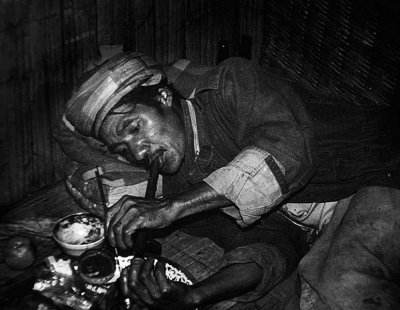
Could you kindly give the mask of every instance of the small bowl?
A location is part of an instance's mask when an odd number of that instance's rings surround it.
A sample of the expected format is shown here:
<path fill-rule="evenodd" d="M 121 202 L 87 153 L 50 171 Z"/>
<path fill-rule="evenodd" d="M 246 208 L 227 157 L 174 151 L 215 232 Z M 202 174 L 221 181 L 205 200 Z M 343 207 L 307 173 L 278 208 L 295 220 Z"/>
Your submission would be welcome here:
<path fill-rule="evenodd" d="M 58 221 L 53 230 L 53 238 L 66 254 L 77 257 L 87 250 L 92 249 L 100 248 L 103 244 L 105 240 L 104 231 L 104 223 L 102 218 L 96 215 L 89 213 L 74 213 L 63 218 Z"/>
<path fill-rule="evenodd" d="M 78 272 L 81 277 L 85 282 L 98 285 L 105 283 L 113 278 L 115 273 L 116 265 L 115 259 L 113 255 L 107 251 L 96 249 L 91 249 L 86 251 L 79 257 L 78 262 Z"/>

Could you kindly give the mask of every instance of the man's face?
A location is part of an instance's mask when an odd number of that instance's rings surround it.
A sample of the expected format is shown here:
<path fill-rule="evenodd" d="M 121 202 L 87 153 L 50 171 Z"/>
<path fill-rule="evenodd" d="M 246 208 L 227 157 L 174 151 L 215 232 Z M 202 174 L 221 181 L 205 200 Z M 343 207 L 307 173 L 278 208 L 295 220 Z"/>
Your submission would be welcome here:
<path fill-rule="evenodd" d="M 111 152 L 120 154 L 128 160 L 133 163 L 148 165 L 157 160 L 160 162 L 160 172 L 169 174 L 178 171 L 183 161 L 185 146 L 185 142 L 184 125 L 178 113 L 170 107 L 162 105 L 158 108 L 153 106 L 138 103 L 133 111 L 122 114 L 108 115 L 101 127 L 100 132 L 100 139 L 107 145 Z"/>

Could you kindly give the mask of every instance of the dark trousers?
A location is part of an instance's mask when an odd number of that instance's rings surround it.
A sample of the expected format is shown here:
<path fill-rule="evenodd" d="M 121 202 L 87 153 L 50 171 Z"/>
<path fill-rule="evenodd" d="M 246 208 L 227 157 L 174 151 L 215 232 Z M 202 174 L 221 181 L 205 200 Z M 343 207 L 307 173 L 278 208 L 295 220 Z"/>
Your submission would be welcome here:
<path fill-rule="evenodd" d="M 255 243 L 265 243 L 269 245 L 274 246 L 281 252 L 286 261 L 287 267 L 287 276 L 297 267 L 298 263 L 308 250 L 309 246 L 307 242 L 307 232 L 294 225 L 278 213 L 272 213 L 264 216 L 258 221 L 252 225 L 246 228 L 242 228 L 230 217 L 218 210 L 202 213 L 188 218 L 181 222 L 182 230 L 198 237 L 206 237 L 213 241 L 227 252 L 237 247 Z"/>
<path fill-rule="evenodd" d="M 400 190 L 384 187 L 367 187 L 360 190 L 348 201 L 342 201 L 337 207 L 326 229 L 315 243 L 310 251 L 302 260 L 299 266 L 299 271 L 302 283 L 301 309 L 310 310 L 319 309 L 369 310 L 376 309 L 387 310 L 400 308 Z"/>

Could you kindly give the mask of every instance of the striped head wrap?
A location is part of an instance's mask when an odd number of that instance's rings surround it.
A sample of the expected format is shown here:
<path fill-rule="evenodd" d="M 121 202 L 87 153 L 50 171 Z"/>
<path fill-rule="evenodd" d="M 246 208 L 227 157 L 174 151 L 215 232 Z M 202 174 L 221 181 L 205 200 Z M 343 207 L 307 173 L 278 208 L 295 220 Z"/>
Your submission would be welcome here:
<path fill-rule="evenodd" d="M 149 57 L 136 52 L 124 52 L 116 55 L 109 59 L 98 68 L 93 75 L 80 85 L 68 102 L 64 116 L 64 120 L 70 129 L 79 131 L 82 135 L 91 136 L 97 138 L 102 124 L 106 116 L 113 107 L 117 104 L 120 99 L 136 87 L 154 85 L 158 84 L 165 76 L 159 64 Z"/>

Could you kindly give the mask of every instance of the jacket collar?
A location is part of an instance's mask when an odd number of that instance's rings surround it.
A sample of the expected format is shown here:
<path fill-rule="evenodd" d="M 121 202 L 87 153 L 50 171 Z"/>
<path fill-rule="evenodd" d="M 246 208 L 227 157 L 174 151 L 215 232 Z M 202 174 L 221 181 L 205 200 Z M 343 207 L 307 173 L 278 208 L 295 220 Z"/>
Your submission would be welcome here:
<path fill-rule="evenodd" d="M 214 89 L 218 89 L 219 85 L 220 78 L 221 72 L 221 68 L 217 67 L 214 67 L 202 75 L 200 79 L 199 78 L 196 84 L 196 94 L 201 92 L 205 90 Z"/>
<path fill-rule="evenodd" d="M 186 134 L 186 150 L 185 154 L 186 160 L 191 163 L 206 164 L 208 163 L 212 155 L 212 152 L 210 152 L 211 147 L 211 143 L 207 133 L 204 127 L 201 113 L 200 108 L 194 99 L 187 100 L 181 100 L 181 103 Z"/>

